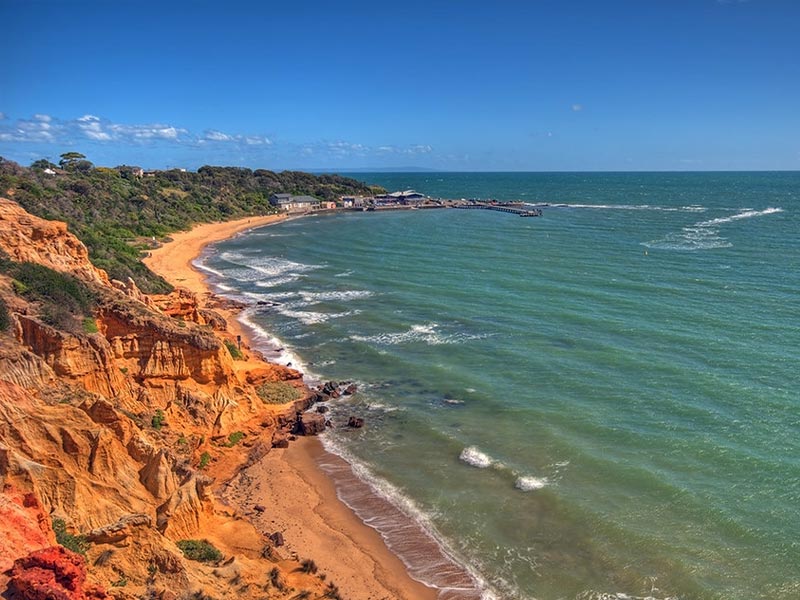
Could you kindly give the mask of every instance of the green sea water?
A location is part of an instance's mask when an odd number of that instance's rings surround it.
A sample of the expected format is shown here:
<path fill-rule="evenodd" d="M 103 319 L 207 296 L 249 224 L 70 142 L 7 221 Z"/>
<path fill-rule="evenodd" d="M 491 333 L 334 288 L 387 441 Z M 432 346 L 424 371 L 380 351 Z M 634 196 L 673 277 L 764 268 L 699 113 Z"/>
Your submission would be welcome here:
<path fill-rule="evenodd" d="M 325 436 L 326 448 L 350 461 L 346 474 L 327 464 L 344 498 L 367 523 L 379 529 L 417 577 L 440 588 L 442 598 L 585 599 L 597 598 L 800 599 L 800 217 L 800 173 L 584 174 L 359 174 L 367 182 L 449 198 L 474 197 L 551 203 L 539 220 L 486 211 L 421 210 L 386 213 L 347 213 L 309 217 L 254 231 L 215 246 L 202 262 L 223 292 L 248 302 L 245 318 L 267 353 L 323 379 L 356 380 L 360 393 L 330 405 L 334 425 L 354 414 L 366 418 L 364 429 L 333 428 Z M 390 500 L 397 512 L 370 502 L 369 494 Z M 442 550 L 435 557 L 423 536 Z M 449 572 L 463 567 L 470 581 Z M 366 481 L 367 495 L 351 482 Z"/>

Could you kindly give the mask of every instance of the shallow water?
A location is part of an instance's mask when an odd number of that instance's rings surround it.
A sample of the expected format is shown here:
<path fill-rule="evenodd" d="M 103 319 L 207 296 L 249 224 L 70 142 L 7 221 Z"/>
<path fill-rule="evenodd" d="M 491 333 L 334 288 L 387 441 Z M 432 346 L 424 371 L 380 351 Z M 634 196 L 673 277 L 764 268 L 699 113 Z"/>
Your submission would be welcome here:
<path fill-rule="evenodd" d="M 424 174 L 360 175 L 391 189 L 413 188 L 434 196 L 498 198 L 552 203 L 538 220 L 491 212 L 443 210 L 326 215 L 285 222 L 218 244 L 204 262 L 221 288 L 251 304 L 245 316 L 264 342 L 284 349 L 275 355 L 323 379 L 355 379 L 361 386 L 355 398 L 331 405 L 335 423 L 354 413 L 365 418 L 368 426 L 355 432 L 340 427 L 326 434 L 326 448 L 349 459 L 363 481 L 427 531 L 446 557 L 470 570 L 472 585 L 497 598 L 795 598 L 800 596 L 800 435 L 800 408 L 796 373 L 800 357 L 798 209 L 800 174 Z M 341 493 L 373 527 L 391 529 L 388 512 L 366 498 L 348 498 L 345 484 Z M 414 550 L 397 548 L 419 577 L 430 582 L 435 575 L 414 564 Z"/>

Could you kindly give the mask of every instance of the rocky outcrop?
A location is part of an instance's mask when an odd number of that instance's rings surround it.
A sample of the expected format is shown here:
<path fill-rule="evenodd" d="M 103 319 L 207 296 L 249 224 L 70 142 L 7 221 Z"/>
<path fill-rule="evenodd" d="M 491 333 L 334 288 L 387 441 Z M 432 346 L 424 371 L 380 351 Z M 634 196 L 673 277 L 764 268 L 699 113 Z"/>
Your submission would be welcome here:
<path fill-rule="evenodd" d="M 85 280 L 105 285 L 109 285 L 109 278 L 104 271 L 93 266 L 88 257 L 88 251 L 85 245 L 67 231 L 66 223 L 42 219 L 28 213 L 16 203 L 4 198 L 0 198 L 0 248 L 13 260 L 20 262 L 34 262 L 56 270 L 72 274 Z"/>
<path fill-rule="evenodd" d="M 314 412 L 309 413 L 298 413 L 294 427 L 292 432 L 298 435 L 309 436 L 313 436 L 318 435 L 324 431 L 326 427 L 326 422 L 325 418 L 322 414 Z"/>
<path fill-rule="evenodd" d="M 152 524 L 152 519 L 149 515 L 143 514 L 135 514 L 122 516 L 117 522 L 103 527 L 92 530 L 85 535 L 87 541 L 94 544 L 111 544 L 117 546 L 127 545 L 129 539 L 133 534 L 136 527 L 150 527 Z"/>
<path fill-rule="evenodd" d="M 60 546 L 56 546 L 37 551 L 16 560 L 10 574 L 8 587 L 12 597 L 27 600 L 96 600 L 109 598 L 103 589 L 87 584 L 86 565 L 80 556 Z"/>
<path fill-rule="evenodd" d="M 97 334 L 81 336 L 58 330 L 30 316 L 17 315 L 17 338 L 23 346 L 42 359 L 58 378 L 79 385 L 84 389 L 111 398 L 119 396 L 129 397 L 132 392 L 124 375 L 114 363 L 114 355 L 111 347 L 106 339 Z"/>
<path fill-rule="evenodd" d="M 7 485 L 0 495 L 0 523 L 2 523 L 4 543 L 0 544 L 0 574 L 11 568 L 15 559 L 21 555 L 55 545 L 55 538 L 49 520 L 35 494 L 18 490 L 11 485 Z M 0 575 L 0 588 L 2 588 L 2 575 Z"/>

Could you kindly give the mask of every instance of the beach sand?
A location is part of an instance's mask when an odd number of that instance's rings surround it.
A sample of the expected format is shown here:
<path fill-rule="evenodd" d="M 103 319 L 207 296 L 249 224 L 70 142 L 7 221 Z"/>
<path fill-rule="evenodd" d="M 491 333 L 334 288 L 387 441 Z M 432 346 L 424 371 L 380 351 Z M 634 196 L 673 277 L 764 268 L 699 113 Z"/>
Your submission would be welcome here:
<path fill-rule="evenodd" d="M 275 449 L 238 476 L 225 491 L 225 501 L 237 505 L 244 514 L 257 515 L 250 518 L 264 532 L 281 531 L 287 544 L 280 551 L 294 553 L 301 559 L 313 559 L 329 582 L 334 582 L 347 600 L 435 600 L 437 592 L 411 578 L 402 562 L 388 548 L 378 533 L 363 523 L 338 497 L 333 483 L 318 465 L 325 452 L 318 439 L 300 438 L 285 449 Z M 200 225 L 189 231 L 174 234 L 171 241 L 152 251 L 144 261 L 148 267 L 174 285 L 192 290 L 202 302 L 213 296 L 203 273 L 191 264 L 208 244 L 228 238 L 242 231 L 283 221 L 285 216 L 272 216 L 246 218 L 224 223 Z M 224 310 L 231 334 L 247 338 L 248 330 L 237 322 L 235 310 Z M 259 516 L 253 508 L 256 504 L 267 508 Z"/>

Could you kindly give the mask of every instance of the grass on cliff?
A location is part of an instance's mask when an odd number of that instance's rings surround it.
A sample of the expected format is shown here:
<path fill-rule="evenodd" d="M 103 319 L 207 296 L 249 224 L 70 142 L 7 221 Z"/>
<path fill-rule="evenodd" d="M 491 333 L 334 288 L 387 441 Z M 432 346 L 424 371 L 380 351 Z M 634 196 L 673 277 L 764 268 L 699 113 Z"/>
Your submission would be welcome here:
<path fill-rule="evenodd" d="M 229 352 L 231 356 L 234 360 L 244 360 L 244 356 L 240 349 L 235 343 L 231 341 L 226 339 L 224 343 Z"/>
<path fill-rule="evenodd" d="M 223 554 L 207 540 L 181 540 L 175 543 L 181 550 L 185 558 L 196 561 L 203 562 L 217 562 L 223 558 Z"/>
<path fill-rule="evenodd" d="M 271 404 L 285 404 L 299 399 L 303 394 L 293 386 L 287 383 L 278 381 L 280 382 L 267 382 L 260 385 L 256 390 L 257 394 L 264 403 Z"/>
<path fill-rule="evenodd" d="M 98 305 L 98 295 L 86 284 L 75 277 L 35 263 L 25 262 L 14 262 L 0 255 L 0 272 L 12 278 L 12 286 L 15 293 L 29 301 L 39 304 L 39 318 L 46 323 L 59 329 L 77 333 L 85 332 L 89 334 L 92 324 L 96 332 L 96 325 L 91 315 Z"/>
<path fill-rule="evenodd" d="M 79 535 L 74 535 L 67 532 L 66 528 L 66 524 L 64 520 L 59 518 L 52 518 L 52 527 L 58 544 L 65 548 L 85 557 L 88 549 L 90 545 L 85 536 Z"/>

